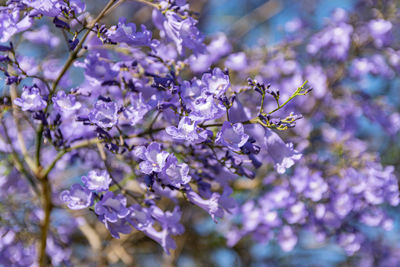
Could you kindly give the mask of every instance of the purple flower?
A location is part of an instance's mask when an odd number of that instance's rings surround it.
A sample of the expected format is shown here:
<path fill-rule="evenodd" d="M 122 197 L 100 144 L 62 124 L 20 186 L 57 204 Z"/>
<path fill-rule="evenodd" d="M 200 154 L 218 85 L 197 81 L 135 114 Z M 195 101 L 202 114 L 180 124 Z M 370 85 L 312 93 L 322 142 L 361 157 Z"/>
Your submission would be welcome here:
<path fill-rule="evenodd" d="M 277 134 L 271 130 L 267 128 L 265 131 L 264 142 L 267 151 L 269 155 L 274 161 L 277 172 L 281 174 L 285 172 L 287 168 L 289 168 L 294 165 L 295 161 L 299 160 L 303 156 L 299 152 L 293 149 L 293 145 L 291 143 L 285 144 L 281 138 Z"/>
<path fill-rule="evenodd" d="M 47 255 L 51 255 L 50 259 L 53 266 L 59 266 L 66 262 L 70 259 L 72 253 L 72 249 L 70 248 L 65 247 L 57 240 L 50 235 L 47 239 L 46 250 Z"/>
<path fill-rule="evenodd" d="M 322 56 L 328 59 L 344 60 L 347 56 L 347 54 L 351 44 L 351 35 L 353 32 L 353 28 L 351 25 L 344 23 L 338 23 L 336 26 L 328 27 L 321 32 L 316 34 L 311 38 L 310 42 L 307 46 L 307 52 L 314 55 L 320 52 Z"/>
<path fill-rule="evenodd" d="M 174 203 L 178 203 L 177 197 L 179 191 L 164 185 L 161 185 L 160 182 L 156 181 L 154 181 L 154 183 L 152 185 L 152 189 L 154 190 L 154 194 L 160 196 L 158 197 L 163 197 L 168 198 L 174 202 Z"/>
<path fill-rule="evenodd" d="M 287 187 L 287 184 L 286 184 L 279 186 L 275 186 L 271 191 L 264 195 L 264 197 L 259 201 L 262 205 L 267 207 L 271 207 L 271 205 L 276 208 L 285 208 L 290 204 L 294 203 L 294 199 L 295 200 L 291 194 L 291 190 Z"/>
<path fill-rule="evenodd" d="M 314 201 L 319 201 L 323 198 L 324 193 L 328 191 L 328 185 L 321 176 L 321 173 L 317 172 L 315 173 L 311 173 L 310 169 L 305 167 L 297 167 L 293 176 L 290 181 L 294 188 L 297 193 L 303 193 L 305 197 L 309 198 Z"/>
<path fill-rule="evenodd" d="M 353 209 L 354 201 L 351 195 L 347 193 L 339 193 L 332 197 L 333 210 L 337 216 L 338 215 L 341 218 L 343 218 L 349 214 L 352 210 Z"/>
<path fill-rule="evenodd" d="M 150 174 L 153 172 L 161 172 L 164 168 L 166 164 L 166 160 L 169 155 L 169 153 L 165 151 L 161 151 L 161 145 L 158 143 L 152 142 L 146 149 L 144 146 L 140 146 L 135 148 L 134 152 L 136 156 L 143 160 L 139 165 L 140 170 L 144 173 L 146 174 Z"/>
<path fill-rule="evenodd" d="M 0 6 L 0 42 L 6 42 L 14 35 L 18 33 L 28 29 L 32 26 L 33 20 L 30 16 L 24 16 L 20 21 L 20 14 L 21 10 L 18 6 L 18 3 L 7 3 L 8 7 Z"/>
<path fill-rule="evenodd" d="M 208 70 L 211 66 L 213 62 L 213 59 L 209 53 L 205 53 L 207 54 L 201 54 L 195 55 L 193 54 L 189 57 L 188 62 L 192 71 L 196 73 L 202 73 Z"/>
<path fill-rule="evenodd" d="M 70 94 L 67 95 L 64 91 L 58 91 L 58 92 L 56 96 L 52 98 L 53 103 L 54 103 L 56 108 L 60 111 L 69 112 L 77 110 L 81 108 L 81 103 L 77 101 L 75 96 Z"/>
<path fill-rule="evenodd" d="M 364 213 L 362 215 L 360 221 L 365 224 L 372 227 L 376 227 L 378 226 L 384 221 L 385 217 L 385 214 L 381 209 L 372 207 Z"/>
<path fill-rule="evenodd" d="M 322 199 L 323 194 L 328 191 L 328 186 L 327 184 L 321 176 L 320 173 L 314 173 L 309 177 L 308 186 L 304 193 L 306 197 L 310 198 L 314 201 L 318 201 Z"/>
<path fill-rule="evenodd" d="M 217 68 L 216 68 L 214 69 L 213 69 L 212 73 L 205 73 L 202 77 L 202 81 L 207 91 L 208 92 L 215 95 L 217 97 L 219 97 L 223 95 L 230 86 L 229 76 L 224 73 L 221 69 Z"/>
<path fill-rule="evenodd" d="M 196 54 L 198 55 L 192 54 L 189 58 L 189 63 L 192 70 L 193 71 L 198 73 L 206 71 L 212 64 L 216 62 L 222 57 L 226 55 L 231 51 L 232 47 L 228 40 L 227 35 L 220 33 L 213 37 L 210 43 L 206 48 L 206 51 L 201 54 Z"/>
<path fill-rule="evenodd" d="M 230 213 L 231 213 L 237 208 L 238 204 L 234 198 L 229 196 L 233 193 L 233 189 L 232 188 L 228 186 L 224 186 L 224 189 L 222 194 L 219 199 L 219 203 L 224 209 Z"/>
<path fill-rule="evenodd" d="M 178 127 L 170 126 L 166 128 L 166 131 L 173 139 L 180 140 L 184 141 L 185 140 L 189 142 L 190 143 L 197 144 L 203 142 L 207 139 L 208 135 L 208 131 L 206 130 L 202 130 L 198 127 L 197 126 L 197 122 L 193 121 L 192 121 L 187 117 L 183 117 L 180 121 L 178 125 Z"/>
<path fill-rule="evenodd" d="M 152 217 L 149 209 L 141 206 L 139 204 L 135 204 L 129 207 L 130 213 L 130 214 L 127 218 L 127 219 L 131 225 L 135 227 L 136 229 L 141 230 L 149 226 L 150 225 L 152 225 L 153 221 L 154 221 Z"/>
<path fill-rule="evenodd" d="M 107 191 L 112 180 L 109 175 L 107 171 L 97 171 L 93 170 L 88 173 L 88 176 L 83 176 L 81 179 L 85 186 L 90 190 L 98 192 L 105 191 Z"/>
<path fill-rule="evenodd" d="M 340 246 L 344 249 L 347 254 L 347 255 L 351 256 L 361 248 L 361 243 L 363 240 L 361 239 L 363 239 L 361 235 L 357 233 L 343 233 L 338 236 L 338 242 Z"/>
<path fill-rule="evenodd" d="M 246 121 L 252 118 L 251 112 L 250 111 L 248 107 L 243 106 L 242 102 L 237 98 L 236 98 L 229 110 L 229 120 L 231 123 L 235 123 L 242 122 Z"/>
<path fill-rule="evenodd" d="M 321 66 L 315 65 L 309 65 L 305 68 L 305 72 L 304 74 L 306 78 L 309 82 L 309 86 L 313 87 L 312 95 L 320 99 L 326 96 L 328 90 L 327 83 L 327 77 L 324 70 Z"/>
<path fill-rule="evenodd" d="M 127 119 L 130 124 L 130 125 L 134 126 L 142 121 L 144 117 L 149 110 L 151 110 L 151 106 L 143 101 L 142 93 L 137 94 L 139 95 L 131 95 L 131 105 L 124 109 L 123 113 L 125 118 Z"/>
<path fill-rule="evenodd" d="M 226 110 L 225 106 L 224 106 L 218 101 L 217 103 L 216 101 L 212 95 L 208 95 L 210 96 L 202 96 L 192 101 L 190 106 L 191 112 L 189 115 L 189 118 L 195 121 L 199 121 L 212 120 L 217 119 L 221 117 L 225 114 Z"/>
<path fill-rule="evenodd" d="M 3 226 L 0 229 L 0 233 L 2 237 L 0 240 L 0 261 L 3 266 L 33 266 L 37 265 L 37 251 L 36 253 L 37 247 L 34 243 L 32 244 L 24 244 L 17 235 L 18 232 Z"/>
<path fill-rule="evenodd" d="M 217 133 L 216 140 L 215 139 L 216 144 L 219 144 L 225 146 L 234 151 L 240 151 L 240 148 L 246 143 L 249 138 L 249 136 L 248 135 L 244 133 L 244 128 L 242 124 L 240 123 L 232 124 L 226 121 L 225 121 L 222 126 L 221 131 Z"/>
<path fill-rule="evenodd" d="M 369 73 L 373 68 L 373 64 L 366 58 L 357 58 L 353 60 L 351 68 L 351 72 L 352 76 L 357 77 L 361 77 Z"/>
<path fill-rule="evenodd" d="M 16 105 L 20 106 L 23 111 L 39 111 L 44 109 L 47 105 L 46 101 L 43 100 L 40 94 L 39 88 L 35 87 L 37 86 L 27 87 L 25 86 L 22 93 L 21 98 L 17 98 L 13 101 Z"/>
<path fill-rule="evenodd" d="M 102 100 L 98 100 L 95 105 L 93 110 L 89 113 L 88 117 L 91 122 L 103 128 L 111 128 L 117 124 L 118 122 L 118 107 L 116 103 L 112 102 L 106 102 Z"/>
<path fill-rule="evenodd" d="M 390 205 L 395 206 L 399 204 L 399 195 L 397 179 L 395 175 L 393 174 L 394 168 L 393 166 L 388 166 L 384 168 L 378 164 L 371 164 L 368 166 L 367 177 L 367 186 L 364 192 L 364 196 L 367 201 L 368 202 L 373 205 L 383 204 L 386 200 Z"/>
<path fill-rule="evenodd" d="M 62 62 L 57 58 L 50 58 L 52 59 L 47 59 L 43 61 L 42 65 L 44 78 L 48 79 L 49 80 L 55 80 L 57 77 L 62 68 Z M 65 79 L 65 78 L 61 80 L 62 85 L 63 84 L 66 84 Z"/>
<path fill-rule="evenodd" d="M 172 185 L 176 187 L 180 187 L 182 185 L 189 183 L 191 179 L 191 177 L 189 174 L 189 167 L 186 163 L 181 163 L 179 164 L 177 159 L 174 155 L 170 155 L 167 159 L 165 167 L 161 174 L 161 177 L 164 183 Z"/>
<path fill-rule="evenodd" d="M 37 74 L 39 70 L 39 65 L 35 58 L 22 56 L 17 56 L 17 59 L 19 63 L 20 68 L 29 76 L 32 75 L 32 76 Z M 37 86 L 42 88 L 43 88 L 43 86 Z M 40 81 L 37 83 L 40 85 Z"/>
<path fill-rule="evenodd" d="M 297 237 L 294 232 L 290 226 L 284 225 L 286 226 L 283 226 L 278 236 L 278 242 L 282 250 L 286 252 L 290 251 L 294 248 L 297 243 L 298 238 Z"/>
<path fill-rule="evenodd" d="M 199 31 L 196 26 L 197 21 L 190 17 L 183 19 L 177 14 L 172 11 L 166 11 L 164 15 L 158 10 L 154 9 L 153 12 L 153 20 L 156 26 L 163 30 L 168 37 L 174 42 L 177 48 L 179 54 L 182 54 L 184 47 L 188 48 L 196 53 L 200 52 L 204 50 L 203 37 Z"/>
<path fill-rule="evenodd" d="M 292 205 L 290 205 L 286 211 L 284 216 L 288 223 L 291 224 L 300 223 L 304 223 L 307 215 L 307 212 L 306 207 L 304 203 L 299 201 L 299 202 L 296 203 Z"/>
<path fill-rule="evenodd" d="M 175 206 L 174 210 L 172 212 L 170 211 L 165 211 L 161 210 L 158 206 L 153 205 L 152 207 L 151 205 L 151 212 L 152 216 L 164 229 L 168 229 L 169 233 L 173 235 L 179 235 L 183 233 L 184 232 L 184 228 L 180 221 L 182 213 L 179 206 Z"/>
<path fill-rule="evenodd" d="M 163 59 L 165 61 L 176 60 L 176 59 L 178 55 L 174 45 L 171 43 L 163 44 L 165 43 L 161 43 L 154 49 L 156 54 L 156 55 Z"/>
<path fill-rule="evenodd" d="M 332 13 L 331 17 L 334 22 L 348 22 L 349 16 L 348 11 L 342 8 L 335 8 Z"/>
<path fill-rule="evenodd" d="M 146 26 L 142 25 L 141 28 L 142 32 L 136 31 L 136 25 L 133 23 L 127 23 L 127 18 L 120 18 L 117 26 L 111 27 L 107 33 L 108 37 L 114 42 L 121 43 L 125 43 L 129 45 L 136 46 L 148 46 L 154 48 L 158 46 L 159 42 L 151 39 L 152 37 L 152 31 L 147 30 Z"/>
<path fill-rule="evenodd" d="M 169 250 L 173 250 L 177 247 L 175 242 L 168 232 L 168 229 L 165 228 L 160 231 L 155 230 L 152 226 L 147 226 L 149 227 L 145 227 L 142 231 L 149 237 L 155 241 L 163 247 L 164 251 L 168 254 L 170 254 Z"/>
<path fill-rule="evenodd" d="M 129 214 L 129 210 L 126 206 L 126 199 L 123 195 L 119 194 L 120 195 L 115 196 L 113 192 L 106 192 L 103 196 L 101 200 L 95 204 L 95 213 L 99 215 L 103 215 L 105 219 L 106 220 L 112 223 L 115 223 L 120 219 L 127 217 Z"/>
<path fill-rule="evenodd" d="M 373 39 L 375 45 L 379 48 L 383 47 L 382 46 L 390 44 L 392 37 L 391 32 L 392 26 L 392 22 L 381 19 L 376 19 L 378 20 L 372 20 L 368 23 L 368 27 L 369 33 Z"/>
<path fill-rule="evenodd" d="M 304 26 L 304 24 L 302 20 L 300 18 L 296 17 L 290 20 L 291 21 L 286 22 L 284 26 L 285 32 L 292 34 L 296 34 L 296 33 L 301 31 Z"/>
<path fill-rule="evenodd" d="M 30 15 L 32 16 L 36 16 L 40 14 L 45 16 L 54 17 L 58 16 L 61 12 L 63 10 L 69 9 L 77 14 L 83 12 L 85 5 L 82 1 L 78 0 L 70 0 L 68 6 L 65 1 L 61 0 L 22 0 L 22 2 L 33 9 Z"/>
<path fill-rule="evenodd" d="M 70 190 L 66 190 L 61 193 L 60 197 L 63 202 L 67 202 L 70 209 L 77 210 L 86 208 L 92 205 L 93 203 L 93 196 L 91 191 L 84 187 L 83 187 L 79 184 L 73 184 Z"/>
<path fill-rule="evenodd" d="M 101 215 L 100 217 L 99 215 L 99 220 L 103 223 L 104 223 L 106 227 L 109 231 L 112 236 L 113 237 L 119 239 L 120 237 L 120 233 L 124 234 L 128 234 L 132 232 L 132 228 L 127 219 L 125 218 L 119 219 L 115 222 L 110 222 L 112 221 L 107 220 L 105 216 Z"/>
<path fill-rule="evenodd" d="M 180 88 L 181 96 L 185 105 L 189 105 L 190 106 L 195 99 L 201 96 L 203 91 L 205 91 L 204 86 L 201 80 L 199 80 L 195 78 L 190 81 L 185 81 L 181 84 Z"/>
<path fill-rule="evenodd" d="M 374 75 L 378 75 L 390 77 L 393 75 L 393 72 L 389 67 L 386 62 L 386 61 L 383 56 L 376 54 L 369 58 L 357 58 L 353 60 L 352 65 L 351 71 L 351 75 L 357 78 L 363 78 L 363 76 L 369 73 L 371 73 Z"/>
<path fill-rule="evenodd" d="M 232 48 L 232 46 L 226 34 L 221 32 L 222 33 L 217 33 L 212 39 L 210 43 L 207 47 L 208 56 L 209 56 L 215 61 L 224 56 L 225 56 L 231 52 Z"/>
<path fill-rule="evenodd" d="M 378 54 L 374 54 L 370 59 L 371 63 L 373 67 L 370 72 L 374 75 L 378 75 L 385 76 L 390 78 L 393 77 L 393 72 L 386 62 L 387 62 L 384 56 Z"/>
<path fill-rule="evenodd" d="M 78 0 L 69 0 L 69 4 L 72 10 L 77 14 L 79 14 L 85 11 L 86 5 L 84 1 Z"/>
<path fill-rule="evenodd" d="M 28 31 L 23 34 L 23 37 L 27 40 L 33 43 L 46 45 L 52 48 L 54 48 L 59 45 L 60 41 L 60 39 L 56 36 L 51 33 L 47 25 L 44 25 L 35 31 Z"/>
<path fill-rule="evenodd" d="M 116 70 L 112 69 L 112 67 L 110 63 L 100 59 L 100 54 L 92 53 L 91 53 L 85 58 L 84 62 L 83 67 L 84 65 L 86 77 L 92 85 L 101 85 L 103 82 L 108 81 L 113 81 L 115 77 L 119 76 Z"/>
<path fill-rule="evenodd" d="M 220 206 L 219 201 L 220 195 L 217 193 L 213 193 L 210 199 L 204 199 L 191 189 L 189 189 L 186 193 L 188 200 L 197 206 L 208 212 L 214 221 L 218 218 L 222 218 L 224 214 L 223 210 Z"/>
<path fill-rule="evenodd" d="M 63 1 L 57 0 L 22 0 L 23 3 L 32 8 L 35 10 L 34 15 L 41 14 L 45 16 L 54 17 L 60 14 Z"/>
<path fill-rule="evenodd" d="M 225 63 L 225 66 L 235 71 L 241 71 L 247 68 L 248 68 L 248 64 L 246 56 L 247 55 L 243 52 L 238 52 L 240 53 L 231 54 L 227 59 Z"/>
<path fill-rule="evenodd" d="M 262 219 L 262 214 L 261 210 L 257 207 L 255 205 L 254 201 L 248 201 L 241 206 L 241 213 L 246 215 L 243 219 L 243 229 L 247 232 L 249 232 L 257 229 Z"/>

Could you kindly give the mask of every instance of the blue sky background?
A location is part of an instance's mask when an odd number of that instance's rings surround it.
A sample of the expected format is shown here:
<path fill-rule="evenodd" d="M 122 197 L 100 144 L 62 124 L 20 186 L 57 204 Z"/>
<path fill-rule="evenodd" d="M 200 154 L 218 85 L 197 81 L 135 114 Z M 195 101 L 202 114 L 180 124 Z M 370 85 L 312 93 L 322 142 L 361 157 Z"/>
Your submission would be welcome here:
<path fill-rule="evenodd" d="M 261 0 L 209 0 L 205 12 L 207 12 L 206 18 L 202 21 L 203 31 L 206 34 L 212 34 L 218 32 L 225 32 L 229 30 L 232 24 L 256 8 L 269 1 Z M 252 29 L 243 39 L 244 43 L 250 46 L 257 45 L 258 41 L 262 40 L 268 44 L 273 44 L 281 40 L 283 36 L 283 28 L 285 23 L 291 20 L 305 15 L 303 9 L 305 3 L 310 1 L 279 0 L 281 7 L 279 12 L 268 20 Z M 333 1 L 323 0 L 315 0 L 315 14 L 312 19 L 315 27 L 319 27 L 323 25 L 324 19 L 328 17 L 335 8 L 343 8 L 350 11 L 354 4 L 354 0 L 337 0 Z"/>

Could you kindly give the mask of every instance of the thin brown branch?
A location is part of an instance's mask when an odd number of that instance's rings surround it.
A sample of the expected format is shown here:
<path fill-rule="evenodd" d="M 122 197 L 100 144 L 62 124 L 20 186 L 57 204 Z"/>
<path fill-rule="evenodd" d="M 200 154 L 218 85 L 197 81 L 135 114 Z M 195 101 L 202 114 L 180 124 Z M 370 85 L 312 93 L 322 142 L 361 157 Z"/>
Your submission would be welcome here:
<path fill-rule="evenodd" d="M 21 128 L 20 128 L 18 119 L 20 115 L 18 108 L 14 102 L 18 95 L 17 94 L 17 85 L 12 83 L 9 87 L 10 91 L 11 102 L 12 108 L 12 115 L 17 132 L 17 138 L 19 145 L 21 151 L 24 159 L 30 169 L 35 173 L 36 173 L 36 167 L 33 160 L 29 155 L 26 147 Z M 14 70 L 11 64 L 8 65 L 8 66 L 8 71 L 13 74 Z M 13 58 L 16 63 L 17 61 L 14 54 L 13 53 L 9 53 L 11 58 Z"/>
<path fill-rule="evenodd" d="M 47 259 L 46 254 L 46 250 L 47 238 L 50 225 L 50 217 L 53 205 L 51 198 L 51 186 L 48 178 L 48 174 L 54 166 L 55 162 L 54 161 L 54 165 L 47 171 L 46 169 L 45 175 L 38 177 L 41 181 L 43 193 L 43 209 L 45 214 L 44 219 L 42 223 L 41 240 L 38 259 L 40 267 L 45 267 Z M 49 101 L 54 94 L 60 81 L 68 70 L 77 57 L 78 53 L 82 48 L 85 41 L 89 34 L 96 24 L 113 5 L 117 0 L 110 0 L 97 17 L 89 24 L 88 29 L 72 53 L 70 54 L 68 59 L 63 68 L 54 82 L 52 86 L 51 90 L 49 94 Z M 43 134 L 44 127 L 43 122 L 40 126 L 36 136 L 36 149 L 35 153 L 36 157 L 36 164 L 38 173 L 40 173 L 42 169 L 40 162 L 40 158 L 41 146 Z M 49 105 L 48 104 L 44 112 L 46 113 L 48 109 Z"/>
<path fill-rule="evenodd" d="M 24 166 L 22 161 L 19 158 L 12 144 L 12 141 L 8 133 L 7 127 L 4 123 L 3 120 L 0 120 L 3 127 L 4 133 L 7 141 L 5 142 L 10 146 L 11 152 L 12 160 L 16 169 L 26 178 L 34 191 L 37 195 L 39 195 L 39 191 L 36 185 L 35 181 L 35 177 L 34 177 L 28 172 Z"/>
<path fill-rule="evenodd" d="M 48 98 L 51 100 L 51 98 L 55 93 L 58 85 L 61 80 L 72 64 L 77 58 L 78 53 L 82 48 L 87 38 L 94 27 L 103 17 L 107 11 L 107 10 L 111 8 L 117 0 L 110 0 L 108 3 L 96 18 L 88 25 L 88 29 L 74 50 L 69 56 L 67 61 L 54 82 L 50 91 Z M 36 166 L 38 167 L 38 171 L 40 171 L 40 150 L 42 141 L 44 126 L 45 125 L 41 124 L 37 132 L 36 139 Z M 44 111 L 45 114 L 50 106 L 48 104 Z"/>
<path fill-rule="evenodd" d="M 51 185 L 50 185 L 48 177 L 46 176 L 41 179 L 42 191 L 42 205 L 44 212 L 44 218 L 42 222 L 41 229 L 41 238 L 39 250 L 39 266 L 42 267 L 46 266 L 47 264 L 46 250 L 47 240 L 49 230 L 51 221 L 50 218 L 53 205 L 51 197 L 52 193 Z"/>
<path fill-rule="evenodd" d="M 107 163 L 107 158 L 106 154 L 104 150 L 104 145 L 99 142 L 96 143 L 98 150 L 99 154 L 111 179 L 121 192 L 122 194 L 130 196 L 132 199 L 138 203 L 141 203 L 141 201 L 137 199 L 138 198 L 129 191 L 125 190 L 125 188 L 121 186 L 117 180 L 114 177 L 112 173 L 112 169 L 108 162 Z"/>
<path fill-rule="evenodd" d="M 33 160 L 29 155 L 27 150 L 22 132 L 22 131 L 19 125 L 18 119 L 20 116 L 18 109 L 14 102 L 14 101 L 17 97 L 17 89 L 15 84 L 11 84 L 13 85 L 10 85 L 10 92 L 12 108 L 12 115 L 17 132 L 17 137 L 18 141 L 24 160 L 32 171 L 36 174 L 36 167 Z"/>
<path fill-rule="evenodd" d="M 282 4 L 277 0 L 270 0 L 261 5 L 235 22 L 232 26 L 229 31 L 234 38 L 240 38 L 247 34 L 249 31 L 258 25 L 266 21 L 278 13 L 282 10 Z"/>

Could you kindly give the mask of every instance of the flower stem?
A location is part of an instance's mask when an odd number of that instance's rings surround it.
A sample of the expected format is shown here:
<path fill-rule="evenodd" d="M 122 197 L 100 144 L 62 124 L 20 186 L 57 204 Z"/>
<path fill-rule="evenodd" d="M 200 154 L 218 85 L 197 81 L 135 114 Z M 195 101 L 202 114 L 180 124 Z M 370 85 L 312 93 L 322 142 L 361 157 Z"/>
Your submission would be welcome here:
<path fill-rule="evenodd" d="M 42 168 L 40 162 L 40 158 L 41 146 L 43 135 L 44 127 L 43 123 L 41 123 L 37 132 L 36 139 L 35 158 L 35 162 L 37 169 L 37 175 L 41 182 L 42 188 L 42 202 L 44 213 L 44 219 L 42 223 L 41 239 L 39 251 L 39 266 L 42 267 L 46 266 L 47 259 L 46 254 L 47 237 L 50 225 L 50 217 L 53 205 L 51 198 L 51 191 L 52 193 L 50 182 L 49 184 L 48 174 L 54 166 L 56 164 L 50 166 L 50 168 L 46 169 L 44 175 L 41 175 Z M 88 29 L 74 50 L 69 56 L 68 59 L 63 68 L 54 82 L 51 89 L 49 93 L 48 100 L 50 102 L 52 97 L 55 93 L 58 85 L 61 80 L 72 64 L 75 60 L 89 34 L 92 30 L 96 24 L 113 5 L 118 0 L 110 0 L 97 17 L 89 24 Z M 48 104 L 44 111 L 45 115 L 49 107 Z M 63 156 L 61 154 L 60 158 Z"/>
<path fill-rule="evenodd" d="M 44 218 L 41 227 L 41 239 L 39 251 L 39 267 L 43 267 L 47 265 L 46 260 L 47 262 L 46 251 L 47 239 L 50 226 L 50 217 L 53 206 L 53 204 L 51 198 L 52 193 L 51 188 L 48 177 L 46 176 L 41 179 L 42 191 L 42 202 L 44 213 Z"/>
<path fill-rule="evenodd" d="M 53 84 L 48 97 L 50 102 L 52 97 L 55 93 L 58 85 L 60 81 L 68 70 L 77 57 L 78 54 L 82 48 L 85 41 L 92 30 L 98 21 L 103 18 L 108 9 L 110 9 L 117 0 L 110 0 L 108 3 L 96 18 L 88 25 L 88 29 L 74 50 L 69 56 L 67 61 L 56 79 Z M 44 126 L 42 122 L 39 127 L 36 137 L 36 165 L 39 169 L 37 170 L 40 171 L 40 150 L 42 141 Z M 48 104 L 44 111 L 45 114 L 50 106 Z"/>

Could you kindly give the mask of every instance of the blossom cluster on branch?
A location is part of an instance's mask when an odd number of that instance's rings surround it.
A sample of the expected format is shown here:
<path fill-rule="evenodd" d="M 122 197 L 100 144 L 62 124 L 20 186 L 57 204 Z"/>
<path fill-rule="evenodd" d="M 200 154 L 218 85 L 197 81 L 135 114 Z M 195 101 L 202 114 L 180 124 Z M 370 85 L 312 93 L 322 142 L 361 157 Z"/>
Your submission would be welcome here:
<path fill-rule="evenodd" d="M 296 247 L 300 230 L 311 230 L 321 243 L 331 238 L 351 256 L 370 241 L 359 224 L 391 230 L 394 222 L 387 212 L 387 206 L 399 205 L 399 192 L 394 167 L 383 165 L 378 154 L 359 135 L 358 123 L 363 116 L 382 126 L 389 138 L 394 138 L 400 129 L 400 116 L 386 98 L 376 100 L 360 88 L 351 88 L 368 75 L 387 78 L 396 76 L 399 69 L 398 51 L 392 45 L 397 36 L 392 31 L 398 20 L 398 14 L 371 12 L 352 16 L 338 8 L 323 29 L 313 33 L 300 21 L 293 22 L 284 43 L 273 49 L 261 46 L 250 50 L 236 51 L 232 42 L 222 33 L 208 40 L 198 29 L 196 15 L 185 0 L 138 1 L 152 10 L 152 26 L 138 25 L 126 18 L 119 18 L 115 25 L 104 23 L 104 19 L 125 1 L 110 0 L 96 16 L 88 13 L 84 0 L 9 0 L 0 10 L 0 69 L 4 75 L 0 135 L 0 198 L 5 209 L 0 220 L 0 263 L 6 266 L 67 265 L 73 253 L 73 234 L 96 221 L 103 224 L 113 238 L 139 232 L 157 242 L 168 255 L 177 248 L 176 237 L 185 233 L 187 214 L 205 211 L 224 234 L 230 247 L 249 234 L 257 243 L 276 239 L 284 252 Z M 359 10 L 368 10 L 374 3 L 360 1 Z M 39 56 L 28 55 L 27 48 L 38 49 Z M 290 135 L 294 143 L 284 141 Z"/>

